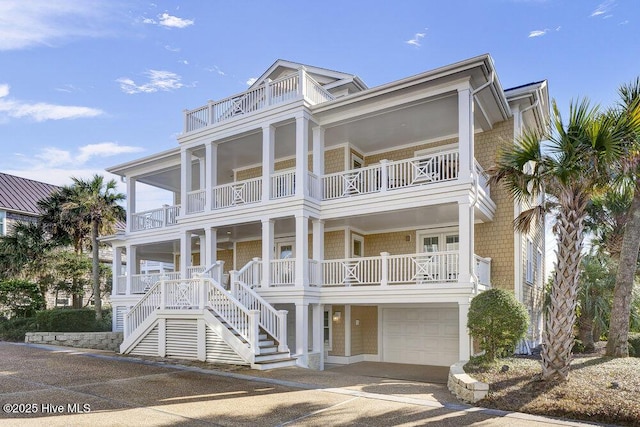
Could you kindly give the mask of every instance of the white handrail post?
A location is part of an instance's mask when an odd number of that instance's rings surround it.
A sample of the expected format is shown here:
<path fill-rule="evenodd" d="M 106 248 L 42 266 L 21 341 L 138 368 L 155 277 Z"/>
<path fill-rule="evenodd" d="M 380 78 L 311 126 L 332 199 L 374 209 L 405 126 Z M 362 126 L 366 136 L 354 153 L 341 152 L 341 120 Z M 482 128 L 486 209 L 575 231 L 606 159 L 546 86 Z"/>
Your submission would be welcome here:
<path fill-rule="evenodd" d="M 261 266 L 261 260 L 259 257 L 255 257 L 251 260 L 253 261 L 252 269 L 252 273 L 251 282 L 253 283 L 247 283 L 248 286 L 252 288 L 256 286 L 259 286 L 260 284 L 258 280 L 259 276 L 259 270 Z"/>
<path fill-rule="evenodd" d="M 390 253 L 388 252 L 382 252 L 380 253 L 381 257 L 381 286 L 388 286 L 389 269 L 389 265 L 388 265 Z"/>
<path fill-rule="evenodd" d="M 203 310 L 206 304 L 206 294 L 207 296 L 206 287 L 206 281 L 204 275 L 200 273 L 196 273 L 194 276 L 198 281 L 198 309 Z"/>
<path fill-rule="evenodd" d="M 188 126 L 189 116 L 189 110 L 185 109 L 183 111 L 184 121 L 183 126 L 184 124 L 184 133 L 187 133 L 189 130 Z"/>
<path fill-rule="evenodd" d="M 278 341 L 279 339 L 278 346 L 278 352 L 284 352 L 288 350 L 287 343 L 287 320 L 288 310 L 278 310 Z"/>
<path fill-rule="evenodd" d="M 380 191 L 384 192 L 388 189 L 389 177 L 389 160 L 385 159 L 380 160 L 381 168 L 381 176 Z"/>
<path fill-rule="evenodd" d="M 167 292 L 166 285 L 166 277 L 164 274 L 160 279 L 160 309 L 163 310 L 166 308 L 166 296 Z"/>
<path fill-rule="evenodd" d="M 271 86 L 270 84 L 272 80 L 268 78 L 264 80 L 264 88 L 265 106 L 269 106 L 271 103 L 271 97 L 272 99 L 271 92 Z"/>
<path fill-rule="evenodd" d="M 299 81 L 298 83 L 299 95 L 303 98 L 305 97 L 306 91 L 306 81 L 305 77 L 306 73 L 305 71 L 305 67 L 301 66 L 299 70 L 299 78 L 298 76 Z"/>
<path fill-rule="evenodd" d="M 225 262 L 221 260 L 216 261 L 217 268 L 213 270 L 217 272 L 216 273 L 214 279 L 219 283 L 217 284 L 223 285 L 223 280 L 224 264 Z M 212 277 L 214 276 L 213 274 Z"/>
<path fill-rule="evenodd" d="M 123 334 L 125 339 L 129 336 L 130 332 L 129 327 L 130 315 L 129 317 L 130 312 L 130 308 L 129 307 L 124 315 Z M 116 317 L 114 312 L 114 318 Z"/>
<path fill-rule="evenodd" d="M 255 355 L 260 355 L 259 338 L 259 318 L 260 312 L 257 310 L 249 310 L 249 329 L 250 345 L 253 350 Z"/>
<path fill-rule="evenodd" d="M 237 286 L 236 284 L 239 279 L 239 276 L 238 271 L 234 270 L 230 270 L 232 271 L 229 271 L 230 279 L 230 292 L 232 296 L 236 297 L 237 295 Z"/>
<path fill-rule="evenodd" d="M 209 126 L 210 125 L 214 123 L 214 101 L 212 100 L 208 100 L 208 118 L 207 122 Z"/>

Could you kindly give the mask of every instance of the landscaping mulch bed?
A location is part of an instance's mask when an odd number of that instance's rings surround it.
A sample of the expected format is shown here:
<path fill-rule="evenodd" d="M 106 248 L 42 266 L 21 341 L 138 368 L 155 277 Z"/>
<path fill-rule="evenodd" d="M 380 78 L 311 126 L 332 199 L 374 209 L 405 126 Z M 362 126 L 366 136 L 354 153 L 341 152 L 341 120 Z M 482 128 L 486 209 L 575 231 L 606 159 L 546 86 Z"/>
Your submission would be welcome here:
<path fill-rule="evenodd" d="M 484 366 L 471 363 L 465 366 L 465 371 L 476 379 L 489 384 L 489 395 L 477 403 L 478 406 L 536 414 L 631 426 L 640 426 L 640 358 L 612 358 L 604 357 L 601 343 L 596 353 L 574 355 L 568 380 L 563 382 L 548 382 L 540 380 L 541 369 L 539 357 L 517 357 L 501 359 L 491 366 Z"/>

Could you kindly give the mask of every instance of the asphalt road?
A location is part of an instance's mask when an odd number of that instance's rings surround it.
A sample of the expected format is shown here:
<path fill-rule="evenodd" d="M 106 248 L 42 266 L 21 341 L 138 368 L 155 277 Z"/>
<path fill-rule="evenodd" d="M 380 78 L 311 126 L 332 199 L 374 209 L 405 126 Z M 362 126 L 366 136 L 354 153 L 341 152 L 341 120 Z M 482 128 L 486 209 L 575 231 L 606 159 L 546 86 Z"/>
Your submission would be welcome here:
<path fill-rule="evenodd" d="M 408 426 L 425 424 L 447 426 L 539 426 L 580 424 L 518 414 L 475 408 L 457 403 L 443 385 L 350 375 L 328 371 L 317 372 L 296 368 L 260 373 L 249 371 L 225 372 L 123 357 L 104 352 L 0 342 L 0 425 L 15 426 L 291 426 Z"/>

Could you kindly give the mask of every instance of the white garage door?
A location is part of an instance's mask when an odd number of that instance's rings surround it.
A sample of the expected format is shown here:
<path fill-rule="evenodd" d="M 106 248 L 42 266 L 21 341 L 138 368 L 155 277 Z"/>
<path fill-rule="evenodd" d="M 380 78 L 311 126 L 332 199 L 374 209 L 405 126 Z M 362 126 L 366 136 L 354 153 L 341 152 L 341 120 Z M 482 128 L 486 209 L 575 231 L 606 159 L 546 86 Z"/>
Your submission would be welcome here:
<path fill-rule="evenodd" d="M 458 337 L 458 308 L 390 308 L 383 310 L 383 357 L 386 362 L 448 366 L 458 361 L 459 342 Z"/>

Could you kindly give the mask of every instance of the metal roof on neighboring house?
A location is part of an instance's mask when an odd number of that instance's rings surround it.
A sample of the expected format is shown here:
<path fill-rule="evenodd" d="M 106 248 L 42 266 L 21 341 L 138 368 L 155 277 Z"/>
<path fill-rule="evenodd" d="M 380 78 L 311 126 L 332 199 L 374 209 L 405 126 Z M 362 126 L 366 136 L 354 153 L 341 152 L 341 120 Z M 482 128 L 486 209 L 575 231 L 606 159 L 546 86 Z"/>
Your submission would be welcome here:
<path fill-rule="evenodd" d="M 0 173 L 0 209 L 25 213 L 31 213 L 35 215 L 39 215 L 40 211 L 37 206 L 37 202 L 47 197 L 53 192 L 60 188 L 54 185 L 15 176 L 3 173 Z"/>

